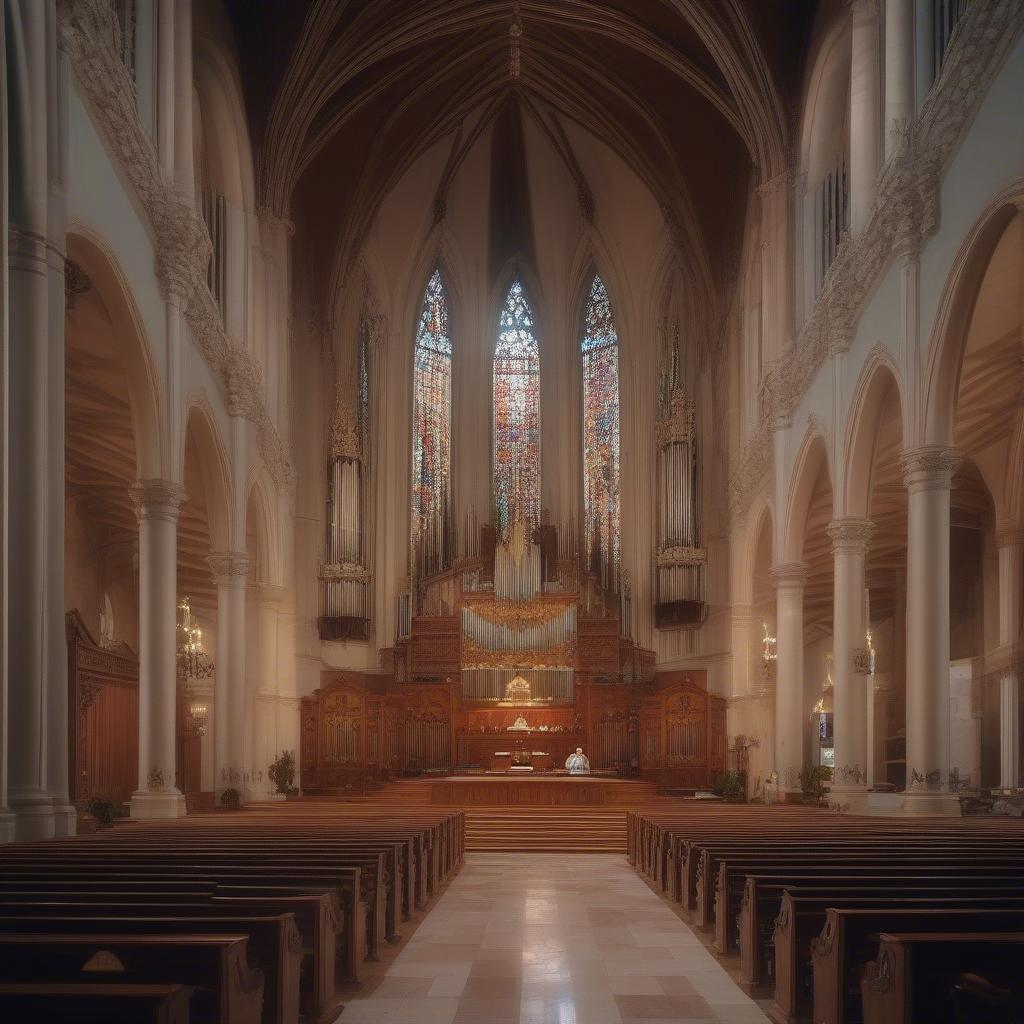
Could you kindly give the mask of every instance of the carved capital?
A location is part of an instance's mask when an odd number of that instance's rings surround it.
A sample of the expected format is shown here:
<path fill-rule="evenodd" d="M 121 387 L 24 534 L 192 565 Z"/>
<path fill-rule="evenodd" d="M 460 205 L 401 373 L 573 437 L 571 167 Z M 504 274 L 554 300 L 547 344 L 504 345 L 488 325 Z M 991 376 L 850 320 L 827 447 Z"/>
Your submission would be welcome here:
<path fill-rule="evenodd" d="M 181 505 L 188 499 L 183 487 L 175 481 L 154 478 L 135 482 L 130 489 L 129 494 L 139 520 L 150 519 L 161 519 L 176 523 Z"/>
<path fill-rule="evenodd" d="M 995 541 L 997 548 L 1024 546 L 1024 525 L 1007 521 L 1001 521 L 996 524 Z"/>
<path fill-rule="evenodd" d="M 368 569 L 358 563 L 345 562 L 341 563 L 325 563 L 320 566 L 320 578 L 326 581 L 338 581 L 364 583 L 368 583 L 371 578 L 371 574 Z"/>
<path fill-rule="evenodd" d="M 803 562 L 792 562 L 773 566 L 770 571 L 770 575 L 775 581 L 776 587 L 789 589 L 802 588 L 806 583 L 808 576 L 808 565 Z"/>
<path fill-rule="evenodd" d="M 927 445 L 904 451 L 899 459 L 905 486 L 909 489 L 950 489 L 952 480 L 962 461 L 961 457 L 951 448 L 939 445 Z"/>
<path fill-rule="evenodd" d="M 705 565 L 707 561 L 707 551 L 702 548 L 677 546 L 661 549 L 657 556 L 657 566 L 662 567 L 685 566 L 696 566 Z"/>
<path fill-rule="evenodd" d="M 832 520 L 827 529 L 828 534 L 832 541 L 833 554 L 840 551 L 858 552 L 863 553 L 871 539 L 874 531 L 874 523 L 870 520 L 851 517 Z"/>
<path fill-rule="evenodd" d="M 251 561 L 245 552 L 226 551 L 212 553 L 207 559 L 215 583 L 219 586 L 245 586 L 251 567 Z"/>

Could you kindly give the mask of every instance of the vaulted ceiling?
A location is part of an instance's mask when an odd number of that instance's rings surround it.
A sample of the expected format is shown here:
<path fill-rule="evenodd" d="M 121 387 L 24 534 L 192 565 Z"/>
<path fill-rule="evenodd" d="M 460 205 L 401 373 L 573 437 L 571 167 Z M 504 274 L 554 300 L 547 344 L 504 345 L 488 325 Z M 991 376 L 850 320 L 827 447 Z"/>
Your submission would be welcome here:
<path fill-rule="evenodd" d="M 523 111 L 546 129 L 557 148 L 567 123 L 580 125 L 610 147 L 650 188 L 679 244 L 713 276 L 734 259 L 749 186 L 771 178 L 786 166 L 793 107 L 817 0 L 530 0 L 515 4 L 505 0 L 227 0 L 237 36 L 251 134 L 257 150 L 260 203 L 296 221 L 298 241 L 326 276 L 353 263 L 380 203 L 414 161 L 433 145 L 451 137 L 456 160 L 461 137 L 494 120 L 514 95 Z M 518 73 L 512 73 L 512 25 L 519 26 Z M 570 149 L 564 155 L 571 174 L 579 175 Z"/>

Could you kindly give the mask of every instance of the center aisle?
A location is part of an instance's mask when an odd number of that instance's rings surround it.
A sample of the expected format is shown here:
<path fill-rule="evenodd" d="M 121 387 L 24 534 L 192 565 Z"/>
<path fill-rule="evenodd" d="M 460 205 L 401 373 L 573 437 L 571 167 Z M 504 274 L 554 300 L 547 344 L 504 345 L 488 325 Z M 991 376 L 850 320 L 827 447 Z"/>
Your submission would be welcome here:
<path fill-rule="evenodd" d="M 627 1024 L 711 1021 L 726 1024 L 766 1024 L 768 1018 L 737 986 L 681 920 L 643 883 L 621 855 L 471 854 L 442 897 L 375 986 L 371 983 L 343 1010 L 339 1024 Z"/>

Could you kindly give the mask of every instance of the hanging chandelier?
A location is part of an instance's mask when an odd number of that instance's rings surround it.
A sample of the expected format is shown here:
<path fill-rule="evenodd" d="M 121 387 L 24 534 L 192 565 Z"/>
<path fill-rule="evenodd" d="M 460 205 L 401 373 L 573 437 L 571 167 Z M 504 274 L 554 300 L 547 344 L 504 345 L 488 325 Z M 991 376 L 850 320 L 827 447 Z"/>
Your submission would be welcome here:
<path fill-rule="evenodd" d="M 184 681 L 210 678 L 215 670 L 214 664 L 206 653 L 202 641 L 202 631 L 191 611 L 190 598 L 185 597 L 178 606 L 179 618 L 177 625 L 177 641 L 176 660 L 178 677 Z"/>

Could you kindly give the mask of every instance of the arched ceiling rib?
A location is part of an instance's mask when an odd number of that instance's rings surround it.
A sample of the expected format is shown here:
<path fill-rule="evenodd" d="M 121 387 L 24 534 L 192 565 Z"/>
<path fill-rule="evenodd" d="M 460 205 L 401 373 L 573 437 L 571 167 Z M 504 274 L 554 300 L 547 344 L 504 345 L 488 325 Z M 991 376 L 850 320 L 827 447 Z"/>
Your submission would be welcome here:
<path fill-rule="evenodd" d="M 525 109 L 549 133 L 559 119 L 576 122 L 624 160 L 664 209 L 685 262 L 706 283 L 736 239 L 722 213 L 743 209 L 751 179 L 770 180 L 787 165 L 786 92 L 794 65 L 802 66 L 809 24 L 818 0 L 525 0 L 516 5 L 523 27 L 520 77 L 515 84 Z M 328 286 L 354 262 L 378 207 L 404 171 L 442 138 L 473 118 L 493 119 L 513 85 L 509 73 L 509 30 L 515 11 L 511 0 L 277 0 L 226 0 L 239 37 L 243 79 L 249 82 L 251 136 L 258 142 L 258 202 L 321 237 L 304 239 Z M 335 215 L 303 217 L 303 207 L 323 209 L 323 188 L 335 183 L 347 209 Z"/>

